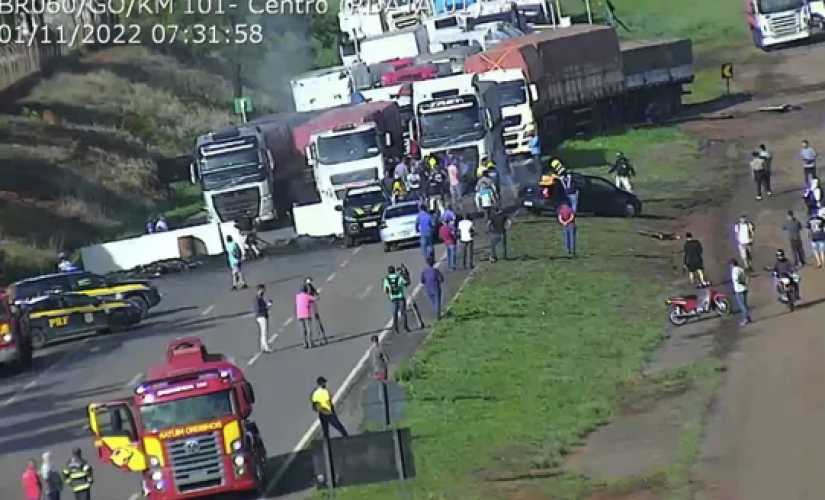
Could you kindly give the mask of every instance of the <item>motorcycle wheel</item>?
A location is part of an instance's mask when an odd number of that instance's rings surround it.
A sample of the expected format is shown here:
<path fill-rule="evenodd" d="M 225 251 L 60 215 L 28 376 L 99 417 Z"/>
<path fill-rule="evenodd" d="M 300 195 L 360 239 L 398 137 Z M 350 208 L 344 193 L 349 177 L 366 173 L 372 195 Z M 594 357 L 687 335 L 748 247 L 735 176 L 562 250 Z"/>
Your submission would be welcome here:
<path fill-rule="evenodd" d="M 731 314 L 732 310 L 730 301 L 726 298 L 717 298 L 714 304 L 718 315 L 721 316 L 727 316 Z"/>
<path fill-rule="evenodd" d="M 670 306 L 668 309 L 668 318 L 671 323 L 676 326 L 681 326 L 687 323 L 688 319 L 684 314 L 684 312 L 682 308 L 678 306 Z"/>

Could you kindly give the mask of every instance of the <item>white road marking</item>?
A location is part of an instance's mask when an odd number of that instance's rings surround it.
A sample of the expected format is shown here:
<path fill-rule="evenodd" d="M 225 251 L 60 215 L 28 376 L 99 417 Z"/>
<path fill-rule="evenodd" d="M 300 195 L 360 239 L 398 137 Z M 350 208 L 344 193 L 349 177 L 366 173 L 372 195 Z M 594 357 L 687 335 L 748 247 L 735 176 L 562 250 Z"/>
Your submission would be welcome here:
<path fill-rule="evenodd" d="M 334 279 L 337 273 L 333 272 L 326 278 L 325 282 L 328 283 L 332 282 Z"/>
<path fill-rule="evenodd" d="M 143 379 L 144 375 L 143 373 L 139 373 L 134 376 L 130 380 L 126 385 L 127 388 L 136 385 Z"/>
<path fill-rule="evenodd" d="M 258 359 L 263 355 L 261 354 L 263 353 L 259 352 L 254 355 L 247 361 L 247 365 L 250 366 L 251 366 L 256 363 Z"/>
<path fill-rule="evenodd" d="M 90 349 L 91 354 L 92 353 L 95 353 L 101 350 L 99 346 L 95 346 Z"/>
<path fill-rule="evenodd" d="M 134 493 L 127 499 L 130 500 L 137 500 L 141 497 L 141 493 Z"/>
<path fill-rule="evenodd" d="M 293 322 L 295 318 L 294 317 L 290 317 L 281 324 L 281 328 L 284 328 L 288 326 Z"/>
<path fill-rule="evenodd" d="M 304 449 L 317 431 L 319 427 L 318 419 L 314 419 L 312 424 L 289 455 L 273 477 L 266 486 L 263 495 L 257 500 L 265 500 L 273 491 L 294 461 L 298 453 Z M 333 396 L 333 405 L 337 405 L 342 397 L 345 396 L 369 360 L 370 352 L 368 348 Z M 391 330 L 393 321 L 391 317 L 379 335 L 379 343 L 383 343 Z M 459 286 L 457 293 L 451 298 L 450 305 L 455 300 L 459 293 L 465 286 L 474 273 L 470 271 Z M 421 291 L 422 285 L 418 283 L 409 298 L 414 300 Z M 446 252 L 439 259 L 435 267 L 440 269 L 446 258 Z M 513 223 L 520 210 L 516 210 L 512 217 Z M 356 250 L 362 248 L 357 246 Z"/>
<path fill-rule="evenodd" d="M 351 259 L 347 258 L 338 266 L 341 268 L 343 268 L 350 264 L 350 260 Z"/>
<path fill-rule="evenodd" d="M 359 300 L 363 300 L 367 298 L 373 289 L 373 285 L 369 285 L 361 292 L 356 296 Z"/>
<path fill-rule="evenodd" d="M 203 311 L 201 313 L 202 316 L 205 316 L 209 314 L 214 310 L 215 306 L 216 305 L 210 305 Z"/>
<path fill-rule="evenodd" d="M 48 368 L 39 374 L 36 378 L 32 380 L 5 401 L 0 404 L 0 408 L 3 408 L 12 404 L 19 399 L 20 396 L 27 391 L 35 387 L 41 379 L 57 368 L 61 366 L 72 356 L 83 348 L 92 339 L 84 339 L 73 349 L 68 351 L 56 362 Z"/>
<path fill-rule="evenodd" d="M 362 250 L 363 247 L 359 246 L 360 247 L 356 247 L 352 252 L 353 256 L 354 255 L 358 253 Z"/>

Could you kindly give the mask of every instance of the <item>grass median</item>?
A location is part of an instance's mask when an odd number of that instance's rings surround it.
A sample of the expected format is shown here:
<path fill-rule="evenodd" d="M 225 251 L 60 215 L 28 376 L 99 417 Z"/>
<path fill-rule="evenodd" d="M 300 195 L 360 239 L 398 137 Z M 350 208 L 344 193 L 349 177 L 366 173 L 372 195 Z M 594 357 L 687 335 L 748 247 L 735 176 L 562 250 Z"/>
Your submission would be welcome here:
<path fill-rule="evenodd" d="M 406 424 L 413 430 L 417 478 L 403 485 L 396 483 L 341 490 L 341 500 L 382 500 L 394 498 L 471 500 L 502 497 L 497 485 L 519 478 L 556 475 L 558 462 L 598 426 L 610 421 L 620 409 L 624 385 L 638 376 L 649 355 L 665 333 L 661 302 L 664 283 L 672 278 L 668 245 L 637 234 L 642 220 L 583 218 L 579 221 L 579 258 L 572 259 L 564 256 L 561 227 L 551 218 L 520 217 L 509 236 L 514 259 L 482 267 L 452 306 L 449 316 L 439 323 L 421 352 L 395 373 L 405 386 L 409 400 Z M 696 152 L 696 143 L 672 128 L 635 132 L 594 141 L 572 143 L 560 155 L 581 160 L 584 151 L 592 159 L 595 151 L 624 150 L 638 165 L 637 189 L 643 197 L 679 184 L 683 191 L 693 189 L 691 173 L 679 161 L 659 162 L 657 156 L 681 147 L 683 153 Z"/>

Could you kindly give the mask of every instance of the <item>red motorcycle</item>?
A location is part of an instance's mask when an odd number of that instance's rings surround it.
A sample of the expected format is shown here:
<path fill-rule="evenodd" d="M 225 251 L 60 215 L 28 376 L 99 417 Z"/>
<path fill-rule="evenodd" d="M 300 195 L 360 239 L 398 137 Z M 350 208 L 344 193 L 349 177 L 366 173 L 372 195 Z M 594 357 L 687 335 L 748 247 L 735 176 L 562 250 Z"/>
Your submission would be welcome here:
<path fill-rule="evenodd" d="M 687 323 L 689 319 L 706 315 L 707 314 L 715 314 L 719 316 L 726 316 L 731 314 L 732 310 L 730 300 L 722 293 L 712 289 L 708 289 L 701 295 L 689 295 L 678 297 L 673 297 L 666 300 L 666 304 L 668 307 L 668 318 L 671 323 L 676 326 L 681 326 Z M 703 294 L 709 294 L 709 300 L 707 295 Z"/>

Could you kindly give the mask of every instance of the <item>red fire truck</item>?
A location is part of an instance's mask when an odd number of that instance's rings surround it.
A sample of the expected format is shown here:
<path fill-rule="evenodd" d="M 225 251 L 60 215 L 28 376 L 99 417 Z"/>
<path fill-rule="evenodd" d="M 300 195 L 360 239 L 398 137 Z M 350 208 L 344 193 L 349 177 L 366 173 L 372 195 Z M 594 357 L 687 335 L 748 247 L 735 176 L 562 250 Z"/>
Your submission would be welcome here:
<path fill-rule="evenodd" d="M 266 484 L 266 451 L 257 427 L 250 417 L 255 398 L 252 387 L 238 367 L 219 354 L 208 353 L 200 339 L 192 337 L 174 340 L 167 346 L 165 363 L 150 369 L 148 379 L 136 387 L 132 400 L 90 405 L 88 409 L 89 427 L 95 437 L 95 445 L 100 459 L 128 472 L 140 472 L 143 477 L 144 492 L 151 500 L 184 500 L 238 492 L 263 492 Z"/>

